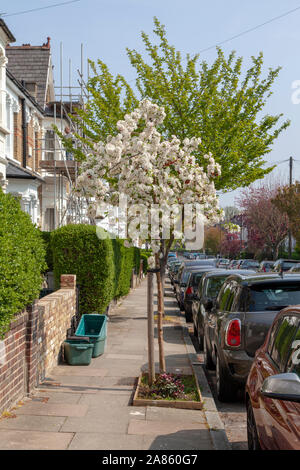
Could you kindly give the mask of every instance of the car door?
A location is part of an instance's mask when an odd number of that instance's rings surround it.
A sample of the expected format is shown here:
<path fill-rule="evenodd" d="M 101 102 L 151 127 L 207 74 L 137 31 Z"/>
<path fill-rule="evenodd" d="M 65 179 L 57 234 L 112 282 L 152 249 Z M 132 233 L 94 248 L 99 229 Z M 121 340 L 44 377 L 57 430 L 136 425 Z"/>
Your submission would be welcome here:
<path fill-rule="evenodd" d="M 293 405 L 286 401 L 269 398 L 264 396 L 260 393 L 258 393 L 260 416 L 258 423 L 258 427 L 262 426 L 265 429 L 260 429 L 258 433 L 264 433 L 264 437 L 267 448 L 276 449 L 292 449 L 290 440 L 292 433 L 290 422 L 290 411 Z M 272 343 L 268 349 L 265 360 L 260 363 L 261 378 L 260 380 L 261 386 L 264 379 L 269 376 L 285 372 L 287 362 L 291 354 L 291 348 L 299 326 L 299 320 L 298 316 L 288 315 L 283 317 L 282 321 L 278 325 Z"/>

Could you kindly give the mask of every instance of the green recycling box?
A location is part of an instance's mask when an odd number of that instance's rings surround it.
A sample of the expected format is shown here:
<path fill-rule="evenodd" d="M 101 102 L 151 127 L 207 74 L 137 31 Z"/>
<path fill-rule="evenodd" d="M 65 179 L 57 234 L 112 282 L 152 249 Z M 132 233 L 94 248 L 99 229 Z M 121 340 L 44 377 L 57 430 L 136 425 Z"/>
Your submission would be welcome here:
<path fill-rule="evenodd" d="M 84 314 L 81 318 L 78 326 L 75 332 L 75 336 L 84 336 L 89 338 L 91 343 L 94 345 L 92 357 L 94 358 L 104 353 L 106 341 L 107 333 L 107 316 L 102 314 Z"/>
<path fill-rule="evenodd" d="M 77 340 L 68 339 L 64 341 L 64 354 L 66 361 L 69 365 L 89 365 L 91 362 L 94 346 L 94 344 L 83 340 L 79 341 L 79 337 Z"/>

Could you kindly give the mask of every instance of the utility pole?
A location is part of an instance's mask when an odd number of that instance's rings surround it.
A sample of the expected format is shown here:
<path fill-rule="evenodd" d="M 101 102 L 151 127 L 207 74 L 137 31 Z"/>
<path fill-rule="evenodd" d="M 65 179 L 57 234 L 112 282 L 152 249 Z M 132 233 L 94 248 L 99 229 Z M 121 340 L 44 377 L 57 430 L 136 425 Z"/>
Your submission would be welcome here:
<path fill-rule="evenodd" d="M 293 157 L 290 157 L 289 162 L 289 186 L 291 187 L 293 183 Z M 288 246 L 289 258 L 291 258 L 292 254 L 292 240 L 291 231 L 289 228 L 289 236 L 288 234 L 289 239 Z"/>

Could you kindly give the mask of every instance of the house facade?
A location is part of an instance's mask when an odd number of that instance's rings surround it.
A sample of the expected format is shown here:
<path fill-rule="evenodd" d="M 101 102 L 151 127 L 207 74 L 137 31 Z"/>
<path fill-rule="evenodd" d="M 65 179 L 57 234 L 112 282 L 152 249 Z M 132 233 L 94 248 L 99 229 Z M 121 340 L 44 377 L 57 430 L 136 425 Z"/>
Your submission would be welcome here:
<path fill-rule="evenodd" d="M 50 38 L 40 46 L 33 46 L 29 44 L 14 46 L 15 39 L 4 21 L 0 19 L 0 185 L 5 192 L 10 193 L 19 198 L 22 209 L 30 215 L 33 222 L 43 230 L 50 231 L 64 224 L 75 222 L 71 189 L 78 171 L 77 164 L 73 159 L 66 159 L 66 153 L 60 141 L 53 128 L 54 124 L 63 133 L 70 123 L 66 110 L 62 103 L 56 102 L 50 42 Z"/>

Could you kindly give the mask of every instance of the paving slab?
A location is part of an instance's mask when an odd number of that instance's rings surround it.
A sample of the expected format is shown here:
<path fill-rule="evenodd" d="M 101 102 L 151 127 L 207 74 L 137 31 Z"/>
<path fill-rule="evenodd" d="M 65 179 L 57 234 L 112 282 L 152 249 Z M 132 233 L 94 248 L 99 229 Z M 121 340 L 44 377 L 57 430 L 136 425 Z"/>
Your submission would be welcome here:
<path fill-rule="evenodd" d="M 92 368 L 88 366 L 65 366 L 61 365 L 61 366 L 56 367 L 51 371 L 51 375 L 53 375 L 57 377 L 64 376 L 71 376 L 92 377 L 102 377 L 106 375 L 107 375 L 107 369 L 99 368 Z"/>
<path fill-rule="evenodd" d="M 17 416 L 20 415 L 45 416 L 59 416 L 82 417 L 86 415 L 88 410 L 88 406 L 84 405 L 70 404 L 65 403 L 63 404 L 53 403 L 49 403 L 33 402 L 19 408 L 15 412 Z"/>
<path fill-rule="evenodd" d="M 73 433 L 46 432 L 36 431 L 23 431 L 17 430 L 9 431 L 11 430 L 1 431 L 0 429 L 0 449 L 3 450 L 66 450 L 73 439 Z"/>
<path fill-rule="evenodd" d="M 158 435 L 166 435 L 185 430 L 185 431 L 189 430 L 198 431 L 202 429 L 208 430 L 208 427 L 206 423 L 191 423 L 173 420 L 169 422 L 169 421 L 140 420 L 132 419 L 129 424 L 128 434 L 141 435 L 153 434 Z"/>
<path fill-rule="evenodd" d="M 69 447 L 69 450 L 135 450 L 144 448 L 144 436 L 136 436 L 118 433 L 106 433 L 102 434 L 90 432 L 80 433 L 82 432 L 77 432 Z"/>
<path fill-rule="evenodd" d="M 35 395 L 31 396 L 31 400 L 34 401 L 43 401 L 49 403 L 54 403 L 58 404 L 62 403 L 67 404 L 76 404 L 80 401 L 81 395 L 81 394 L 64 393 L 57 391 L 53 392 L 49 392 L 43 391 L 45 392 L 35 392 Z"/>
<path fill-rule="evenodd" d="M 176 422 L 180 421 L 180 423 L 197 423 L 206 424 L 206 418 L 204 414 L 201 410 L 190 410 L 170 408 L 164 408 L 152 406 L 148 406 L 146 410 L 146 421 L 157 421 Z"/>
<path fill-rule="evenodd" d="M 55 432 L 59 432 L 66 419 L 65 417 L 42 416 L 26 415 L 20 415 L 13 418 L 2 418 L 0 421 L 0 430 L 19 430 L 28 431 Z"/>

